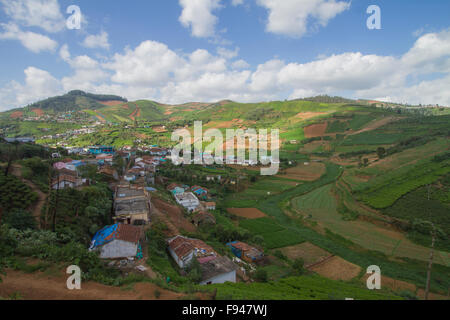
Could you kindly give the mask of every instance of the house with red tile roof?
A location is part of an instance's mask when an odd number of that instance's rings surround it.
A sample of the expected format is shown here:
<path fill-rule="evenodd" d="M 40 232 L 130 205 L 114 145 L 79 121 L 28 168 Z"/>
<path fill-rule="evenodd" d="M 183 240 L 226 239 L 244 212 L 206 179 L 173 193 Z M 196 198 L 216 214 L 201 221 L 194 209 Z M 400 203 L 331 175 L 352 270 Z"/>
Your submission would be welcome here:
<path fill-rule="evenodd" d="M 179 235 L 173 238 L 167 240 L 169 252 L 179 267 L 183 269 L 189 266 L 192 261 L 194 257 L 199 259 L 214 256 L 218 256 L 214 249 L 202 241 L 197 239 L 193 239 Z"/>

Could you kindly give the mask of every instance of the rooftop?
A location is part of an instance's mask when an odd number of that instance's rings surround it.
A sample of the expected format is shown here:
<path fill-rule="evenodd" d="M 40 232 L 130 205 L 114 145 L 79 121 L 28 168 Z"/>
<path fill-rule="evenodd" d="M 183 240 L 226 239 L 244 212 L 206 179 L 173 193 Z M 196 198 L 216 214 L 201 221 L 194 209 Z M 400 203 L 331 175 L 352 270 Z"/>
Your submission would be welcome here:
<path fill-rule="evenodd" d="M 130 198 L 141 197 L 145 197 L 145 193 L 143 188 L 140 188 L 128 186 L 118 186 L 116 189 L 116 201 L 121 201 L 121 199 Z"/>
<path fill-rule="evenodd" d="M 175 195 L 176 199 L 180 201 L 198 201 L 197 197 L 192 193 L 188 192 L 189 193 L 177 194 Z"/>
<path fill-rule="evenodd" d="M 180 235 L 168 240 L 169 246 L 175 253 L 179 258 L 182 258 L 189 254 L 195 250 L 197 257 L 203 257 L 212 255 L 216 254 L 213 248 L 208 245 L 202 241 L 197 239 L 188 238 Z"/>
<path fill-rule="evenodd" d="M 141 214 L 147 212 L 148 212 L 148 208 L 147 201 L 144 199 L 130 199 L 121 201 L 115 203 L 115 215 L 117 216 L 126 215 Z"/>
<path fill-rule="evenodd" d="M 202 279 L 203 281 L 211 279 L 211 278 L 237 270 L 237 267 L 229 258 L 220 256 L 215 259 L 206 262 L 200 265 L 202 272 Z"/>

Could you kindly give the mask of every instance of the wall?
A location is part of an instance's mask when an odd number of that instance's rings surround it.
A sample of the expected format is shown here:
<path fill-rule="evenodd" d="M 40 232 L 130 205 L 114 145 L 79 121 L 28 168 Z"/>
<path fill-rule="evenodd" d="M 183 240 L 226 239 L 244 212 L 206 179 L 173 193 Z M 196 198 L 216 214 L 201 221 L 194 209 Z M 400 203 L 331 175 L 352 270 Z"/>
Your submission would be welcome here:
<path fill-rule="evenodd" d="M 236 281 L 236 271 L 233 271 L 228 273 L 222 274 L 207 280 L 201 282 L 200 285 L 205 285 L 209 283 L 207 282 L 211 282 L 211 284 L 221 284 L 227 282 L 231 282 L 235 283 Z"/>
<path fill-rule="evenodd" d="M 169 249 L 169 253 L 170 253 L 172 257 L 178 265 L 179 267 L 183 269 L 184 268 L 190 264 L 193 258 L 193 253 L 192 251 L 184 261 L 178 258 L 178 257 L 175 253 L 170 247 Z"/>
<path fill-rule="evenodd" d="M 122 258 L 135 257 L 137 252 L 138 245 L 137 244 L 120 240 L 115 240 L 101 247 L 101 252 L 100 257 L 104 259 L 111 259 Z"/>

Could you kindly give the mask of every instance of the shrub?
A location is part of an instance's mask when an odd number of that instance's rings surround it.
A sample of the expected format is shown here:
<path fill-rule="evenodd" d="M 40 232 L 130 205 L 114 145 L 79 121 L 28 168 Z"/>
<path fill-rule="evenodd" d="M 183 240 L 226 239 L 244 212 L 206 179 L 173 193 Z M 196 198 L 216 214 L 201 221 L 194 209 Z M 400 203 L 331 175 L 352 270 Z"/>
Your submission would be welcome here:
<path fill-rule="evenodd" d="M 267 282 L 268 280 L 268 274 L 266 270 L 262 269 L 258 269 L 255 273 L 254 278 L 256 281 L 261 282 Z"/>
<path fill-rule="evenodd" d="M 3 219 L 3 223 L 10 225 L 11 227 L 19 230 L 34 229 L 35 229 L 37 224 L 35 219 L 30 212 L 22 209 L 15 209 L 11 211 L 4 214 Z"/>

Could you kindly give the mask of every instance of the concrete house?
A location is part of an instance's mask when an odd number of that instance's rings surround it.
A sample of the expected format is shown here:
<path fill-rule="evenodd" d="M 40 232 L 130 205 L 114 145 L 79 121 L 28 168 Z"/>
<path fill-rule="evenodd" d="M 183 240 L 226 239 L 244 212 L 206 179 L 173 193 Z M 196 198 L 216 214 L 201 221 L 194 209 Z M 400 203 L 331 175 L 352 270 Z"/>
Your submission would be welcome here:
<path fill-rule="evenodd" d="M 216 202 L 201 202 L 201 203 L 206 210 L 215 210 L 216 208 Z"/>
<path fill-rule="evenodd" d="M 235 256 L 247 262 L 254 263 L 259 261 L 263 259 L 264 255 L 261 251 L 245 243 L 237 241 L 233 241 L 235 242 L 228 243 L 227 246 L 232 249 L 231 250 Z"/>
<path fill-rule="evenodd" d="M 68 188 L 74 188 L 78 187 L 82 185 L 82 180 L 78 178 L 71 175 L 61 174 L 58 178 L 52 181 L 52 187 L 54 190 Z"/>
<path fill-rule="evenodd" d="M 211 213 L 203 211 L 201 211 L 199 212 L 193 216 L 192 221 L 192 223 L 198 227 L 198 226 L 205 225 L 214 225 L 216 224 L 216 220 L 214 216 Z"/>
<path fill-rule="evenodd" d="M 117 222 L 127 224 L 147 224 L 149 221 L 149 217 L 151 206 L 150 196 L 144 188 L 128 185 L 126 186 L 120 186 L 116 187 L 114 199 L 114 221 Z"/>
<path fill-rule="evenodd" d="M 104 166 L 100 168 L 99 173 L 104 175 L 115 180 L 119 180 L 120 178 L 118 173 L 117 170 L 110 166 Z"/>
<path fill-rule="evenodd" d="M 113 155 L 115 154 L 115 150 L 114 147 L 108 146 L 91 146 L 93 147 L 89 147 L 89 153 L 92 154 L 96 155 L 103 154 L 109 154 Z"/>
<path fill-rule="evenodd" d="M 189 211 L 194 211 L 200 206 L 200 202 L 196 196 L 193 193 L 189 192 L 185 192 L 187 193 L 179 194 L 175 194 L 175 198 L 178 204 L 179 204 L 185 208 Z"/>
<path fill-rule="evenodd" d="M 178 184 L 172 183 L 167 188 L 167 190 L 171 192 L 174 195 L 179 194 L 183 194 L 185 192 L 185 188 Z"/>
<path fill-rule="evenodd" d="M 220 256 L 200 264 L 201 272 L 202 270 L 202 279 L 199 285 L 222 284 L 228 282 L 236 283 L 236 270 L 239 268 L 227 257 Z"/>
<path fill-rule="evenodd" d="M 114 225 L 105 227 L 96 233 L 92 240 L 90 250 L 95 250 L 100 252 L 100 258 L 105 259 L 120 259 L 137 257 L 142 250 L 140 243 L 143 236 L 143 233 L 140 227 L 122 224 L 114 224 Z"/>
<path fill-rule="evenodd" d="M 189 266 L 193 259 L 195 257 L 199 259 L 211 257 L 216 257 L 217 255 L 215 251 L 208 245 L 202 241 L 197 239 L 192 239 L 179 235 L 173 238 L 167 240 L 169 252 L 179 267 L 183 269 Z"/>
<path fill-rule="evenodd" d="M 205 197 L 208 193 L 208 190 L 205 188 L 198 186 L 193 186 L 191 189 L 194 194 L 201 197 Z"/>

